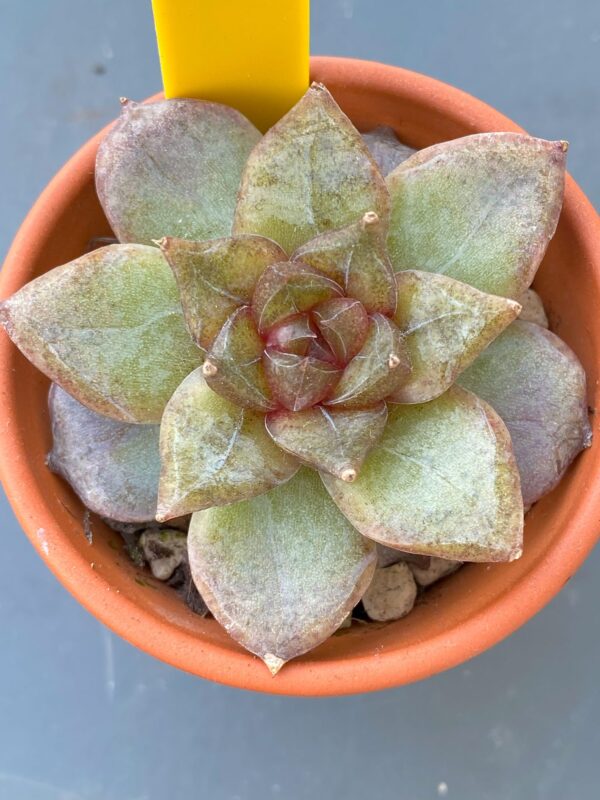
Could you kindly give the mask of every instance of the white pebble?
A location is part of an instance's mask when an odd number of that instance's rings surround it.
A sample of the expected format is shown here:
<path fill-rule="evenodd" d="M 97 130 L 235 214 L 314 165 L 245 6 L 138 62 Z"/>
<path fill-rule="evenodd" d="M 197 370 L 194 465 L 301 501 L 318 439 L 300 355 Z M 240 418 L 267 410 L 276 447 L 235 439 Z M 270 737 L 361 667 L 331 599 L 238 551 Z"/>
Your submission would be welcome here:
<path fill-rule="evenodd" d="M 383 622 L 400 619 L 408 614 L 413 608 L 417 594 L 417 587 L 411 571 L 407 564 L 403 562 L 399 562 L 388 567 L 376 569 L 373 579 L 362 599 L 365 610 L 370 619 Z"/>
<path fill-rule="evenodd" d="M 428 568 L 420 568 L 414 565 L 410 565 L 412 572 L 417 583 L 422 587 L 427 587 L 444 577 L 448 576 L 457 570 L 462 566 L 462 562 L 444 559 L 436 557 L 432 557 Z"/>
<path fill-rule="evenodd" d="M 162 581 L 167 581 L 182 563 L 187 562 L 187 535 L 178 530 L 166 529 L 158 530 L 149 528 L 140 535 L 139 543 L 149 564 L 152 573 L 155 578 Z"/>

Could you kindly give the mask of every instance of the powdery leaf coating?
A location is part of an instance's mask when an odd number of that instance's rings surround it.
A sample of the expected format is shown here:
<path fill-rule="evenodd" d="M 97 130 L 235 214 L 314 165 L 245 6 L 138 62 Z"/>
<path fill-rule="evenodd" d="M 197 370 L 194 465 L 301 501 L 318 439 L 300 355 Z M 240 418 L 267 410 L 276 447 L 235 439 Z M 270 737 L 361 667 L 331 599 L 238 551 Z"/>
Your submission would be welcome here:
<path fill-rule="evenodd" d="M 317 338 L 317 333 L 312 324 L 308 314 L 299 314 L 273 327 L 269 333 L 266 342 L 266 346 L 284 352 L 292 353 L 303 356 L 308 354 L 310 347 Z"/>
<path fill-rule="evenodd" d="M 407 615 L 413 609 L 417 595 L 417 585 L 410 568 L 406 563 L 400 562 L 388 567 L 376 569 L 371 583 L 363 596 L 362 601 L 365 611 L 371 620 L 382 622 L 397 620 Z"/>
<path fill-rule="evenodd" d="M 372 408 L 361 410 L 328 409 L 318 405 L 298 412 L 278 411 L 266 416 L 266 428 L 277 445 L 310 466 L 327 472 L 349 482 L 355 480 L 362 464 L 369 451 L 374 447 L 382 434 L 387 420 L 387 408 L 384 402 Z"/>
<path fill-rule="evenodd" d="M 85 405 L 98 412 L 127 422 L 150 423 L 159 422 L 166 403 L 181 381 L 201 363 L 201 353 L 192 341 L 185 327 L 175 280 L 159 249 L 142 245 L 113 245 L 93 251 L 30 282 L 0 306 L 0 320 L 17 346 L 36 367 Z"/>
<path fill-rule="evenodd" d="M 255 286 L 261 274 L 271 264 L 286 258 L 284 251 L 274 242 L 262 237 L 250 235 L 217 239 L 201 242 L 189 242 L 182 239 L 166 238 L 160 241 L 160 245 L 175 275 L 180 292 L 182 305 L 187 326 L 194 340 L 203 348 L 209 347 L 225 322 L 236 309 L 251 302 Z"/>
<path fill-rule="evenodd" d="M 396 307 L 396 286 L 394 280 L 394 273 L 388 254 L 386 244 L 387 227 L 375 212 L 369 211 L 359 220 L 339 230 L 331 231 L 314 238 L 298 248 L 292 256 L 292 260 L 310 265 L 334 280 L 343 288 L 346 295 L 360 301 L 369 313 L 392 314 Z"/>
<path fill-rule="evenodd" d="M 381 125 L 361 135 L 378 165 L 382 175 L 386 176 L 391 172 L 400 164 L 416 152 L 416 150 L 402 143 L 397 137 L 393 129 L 389 126 Z"/>
<path fill-rule="evenodd" d="M 298 469 L 298 462 L 275 445 L 264 428 L 264 415 L 247 409 L 238 408 L 211 390 L 205 383 L 199 368 L 185 380 L 173 395 L 164 412 L 160 435 L 161 467 L 157 519 L 161 521 L 213 506 L 233 503 L 260 494 L 289 479 Z"/>
<path fill-rule="evenodd" d="M 432 557 L 428 565 L 424 566 L 415 564 L 411 564 L 410 568 L 418 585 L 425 588 L 431 585 L 439 580 L 452 574 L 458 570 L 463 564 L 463 562 L 444 559 L 436 557 Z"/>
<path fill-rule="evenodd" d="M 203 374 L 208 385 L 211 389 L 240 407 L 266 411 L 272 410 L 277 407 L 271 396 L 262 361 L 263 343 L 256 329 L 251 309 L 246 306 L 236 310 L 226 322 L 211 346 L 203 366 Z"/>
<path fill-rule="evenodd" d="M 301 356 L 294 354 L 282 352 L 268 348 L 264 351 L 263 360 L 266 376 L 274 398 L 278 402 L 289 411 L 298 412 L 320 402 L 330 394 L 341 375 L 341 371 L 334 365 L 310 356 Z"/>
<path fill-rule="evenodd" d="M 325 474 L 322 478 L 334 501 L 354 526 L 364 535 L 389 546 L 412 552 L 458 560 L 481 561 L 506 561 L 519 557 L 522 546 L 523 512 L 518 473 L 508 432 L 494 410 L 469 392 L 454 387 L 439 398 L 426 404 L 389 406 L 388 422 L 382 439 L 366 460 L 356 482 L 349 484 Z"/>
<path fill-rule="evenodd" d="M 366 407 L 379 402 L 395 392 L 406 379 L 411 370 L 410 359 L 406 345 L 400 332 L 393 322 L 382 315 L 376 314 L 370 318 L 370 326 L 365 343 L 358 354 L 347 366 L 331 397 L 325 402 L 329 405 L 349 408 Z"/>
<path fill-rule="evenodd" d="M 536 324 L 545 328 L 549 328 L 549 321 L 540 296 L 533 289 L 529 289 L 519 298 L 519 302 L 522 307 L 521 311 L 519 315 L 519 320 Z"/>
<path fill-rule="evenodd" d="M 188 541 L 191 570 L 196 584 L 212 613 L 234 639 L 263 659 L 273 674 L 287 661 L 317 646 L 338 628 L 362 595 L 372 578 L 376 561 L 374 544 L 358 534 L 330 500 L 314 472 L 303 468 L 293 479 L 265 495 L 236 505 L 209 509 L 193 515 Z"/>
<path fill-rule="evenodd" d="M 372 209 L 386 221 L 389 214 L 389 197 L 385 182 L 360 135 L 324 86 L 314 83 L 297 105 L 268 132 L 252 151 L 243 174 L 234 224 L 234 233 L 257 233 L 278 241 L 287 252 L 293 252 L 297 247 L 320 233 L 350 224 Z"/>
<path fill-rule="evenodd" d="M 365 341 L 369 327 L 369 321 L 367 313 L 363 305 L 357 300 L 349 298 L 334 298 L 315 307 L 312 312 L 313 317 L 323 338 L 333 353 L 338 363 L 345 365 L 359 352 Z"/>
<path fill-rule="evenodd" d="M 515 133 L 482 133 L 439 144 L 420 151 L 395 169 L 386 179 L 393 202 L 388 244 L 391 258 L 396 270 L 411 269 L 445 274 L 489 293 L 516 298 L 530 285 L 556 227 L 563 200 L 566 143 L 550 142 Z"/>
<path fill-rule="evenodd" d="M 153 240 L 166 236 L 200 240 L 230 235 L 242 170 L 252 149 L 261 137 L 257 129 L 237 111 L 224 105 L 191 99 L 170 99 L 148 104 L 124 102 L 121 117 L 109 132 L 99 147 L 96 164 L 96 186 L 99 198 L 111 226 L 120 241 L 151 244 Z"/>
<path fill-rule="evenodd" d="M 421 569 L 426 569 L 429 565 L 432 557 L 409 553 L 377 543 L 376 542 L 377 554 L 377 567 L 384 568 L 402 561 L 412 564 L 417 564 Z"/>
<path fill-rule="evenodd" d="M 261 275 L 256 285 L 252 301 L 252 305 L 259 331 L 264 332 L 287 318 L 308 310 L 319 303 L 342 294 L 341 287 L 333 280 L 311 267 L 301 263 L 284 262 L 270 265 Z"/>
<path fill-rule="evenodd" d="M 458 374 L 464 370 L 490 342 L 516 318 L 521 306 L 512 300 L 483 293 L 472 287 L 444 275 L 406 270 L 396 275 L 398 286 L 398 305 L 394 320 L 403 335 L 410 354 L 412 373 L 390 398 L 393 403 L 422 403 L 438 397 L 453 384 Z"/>
<path fill-rule="evenodd" d="M 50 469 L 67 480 L 86 507 L 98 515 L 127 523 L 143 522 L 155 518 L 160 468 L 159 425 L 139 425 L 118 421 L 96 413 L 78 402 L 54 383 L 48 397 L 53 443 L 48 459 Z"/>
<path fill-rule="evenodd" d="M 510 433 L 520 473 L 524 503 L 529 506 L 555 487 L 577 454 L 591 443 L 591 430 L 588 419 L 585 373 L 575 354 L 557 336 L 538 325 L 518 320 L 499 336 L 459 378 L 460 384 L 474 392 L 490 403 L 502 418 Z"/>

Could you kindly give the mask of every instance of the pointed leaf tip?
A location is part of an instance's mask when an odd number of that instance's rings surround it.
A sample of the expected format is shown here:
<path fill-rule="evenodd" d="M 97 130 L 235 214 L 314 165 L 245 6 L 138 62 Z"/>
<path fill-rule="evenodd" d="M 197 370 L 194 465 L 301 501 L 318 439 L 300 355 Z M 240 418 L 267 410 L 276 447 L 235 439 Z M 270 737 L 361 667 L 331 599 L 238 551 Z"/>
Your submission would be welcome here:
<path fill-rule="evenodd" d="M 274 678 L 284 665 L 285 665 L 286 661 L 272 654 L 268 653 L 262 658 L 269 671 Z"/>
<path fill-rule="evenodd" d="M 318 234 L 344 226 L 360 218 L 366 211 L 374 210 L 386 221 L 389 213 L 389 199 L 386 186 L 375 162 L 358 132 L 325 87 L 314 84 L 294 108 L 268 132 L 253 150 L 247 162 L 241 184 L 234 225 L 234 233 L 259 233 L 278 241 L 289 252 Z"/>

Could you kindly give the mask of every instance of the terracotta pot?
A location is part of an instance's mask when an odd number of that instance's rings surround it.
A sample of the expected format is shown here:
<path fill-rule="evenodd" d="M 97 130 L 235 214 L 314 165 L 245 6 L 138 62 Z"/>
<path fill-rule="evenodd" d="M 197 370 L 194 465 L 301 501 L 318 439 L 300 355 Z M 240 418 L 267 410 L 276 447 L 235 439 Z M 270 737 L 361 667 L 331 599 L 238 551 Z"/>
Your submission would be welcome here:
<path fill-rule="evenodd" d="M 128 641 L 164 661 L 202 677 L 240 687 L 282 694 L 331 695 L 380 689 L 421 679 L 470 659 L 515 630 L 540 609 L 562 588 L 594 545 L 600 530 L 600 441 L 578 458 L 559 487 L 535 506 L 527 518 L 525 556 L 510 565 L 471 565 L 428 591 L 423 602 L 404 620 L 384 626 L 355 626 L 286 666 L 274 680 L 261 662 L 238 646 L 214 620 L 201 619 L 190 612 L 171 590 L 135 568 L 123 552 L 119 537 L 93 518 L 93 545 L 82 534 L 83 506 L 64 482 L 50 473 L 43 462 L 50 445 L 46 395 L 49 382 L 22 357 L 5 335 L 0 338 L 0 397 L 3 432 L 0 442 L 0 476 L 18 519 L 37 550 L 64 586 L 95 616 Z M 519 131 L 518 126 L 482 102 L 438 81 L 397 68 L 347 59 L 315 58 L 312 63 L 312 78 L 324 82 L 360 129 L 383 123 L 393 126 L 403 141 L 418 147 L 480 131 Z M 549 310 L 553 329 L 574 349 L 586 368 L 592 409 L 597 405 L 600 338 L 600 223 L 593 208 L 572 179 L 568 178 L 564 209 L 558 229 L 535 283 Z M 36 276 L 83 253 L 90 238 L 111 233 L 95 196 L 93 172 L 100 132 L 77 153 L 46 188 L 20 229 L 1 274 L 0 291 L 4 298 Z"/>

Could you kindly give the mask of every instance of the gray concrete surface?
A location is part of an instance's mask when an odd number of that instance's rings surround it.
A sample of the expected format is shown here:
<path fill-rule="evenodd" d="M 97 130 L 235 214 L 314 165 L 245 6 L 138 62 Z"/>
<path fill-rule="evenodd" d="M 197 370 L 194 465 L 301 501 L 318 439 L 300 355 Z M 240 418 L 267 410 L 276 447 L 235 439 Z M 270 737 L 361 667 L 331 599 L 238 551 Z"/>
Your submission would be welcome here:
<path fill-rule="evenodd" d="M 461 800 L 577 800 L 600 797 L 598 761 L 600 555 L 597 551 L 548 608 L 511 638 L 469 664 L 421 684 L 366 696 L 319 700 L 268 697 L 226 688 L 186 676 L 142 654 L 106 630 L 65 592 L 36 557 L 3 498 L 0 505 L 2 560 L 0 584 L 0 799 L 5 800 L 263 800 L 270 797 L 285 800 L 422 800 L 445 797 Z M 597 150 L 600 115 L 600 7 L 597 0 L 419 0 L 313 0 L 313 52 L 350 55 L 395 63 L 439 77 L 485 99 L 538 135 L 571 140 L 570 168 L 597 207 L 600 203 L 600 161 Z M 142 98 L 161 86 L 148 0 L 0 0 L 1 186 L 0 249 L 3 253 L 28 207 L 57 168 L 89 136 L 116 113 L 118 95 Z"/>

